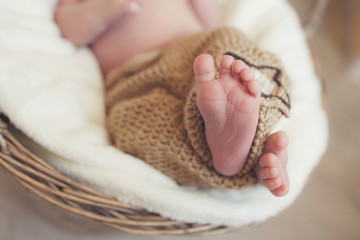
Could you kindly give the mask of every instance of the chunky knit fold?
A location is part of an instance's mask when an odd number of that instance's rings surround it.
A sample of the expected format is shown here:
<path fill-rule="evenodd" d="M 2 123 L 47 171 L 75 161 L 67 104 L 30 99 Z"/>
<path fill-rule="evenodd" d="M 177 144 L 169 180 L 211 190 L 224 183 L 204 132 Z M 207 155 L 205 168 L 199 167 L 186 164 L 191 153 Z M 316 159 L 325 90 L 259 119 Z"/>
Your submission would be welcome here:
<path fill-rule="evenodd" d="M 279 59 L 274 55 L 259 48 L 242 33 L 236 29 L 224 27 L 215 30 L 202 32 L 183 39 L 160 51 L 154 51 L 136 56 L 120 67 L 110 72 L 105 82 L 107 121 L 107 129 L 112 143 L 121 150 L 143 160 L 182 185 L 236 189 L 248 185 L 255 184 L 257 180 L 252 170 L 262 153 L 265 141 L 275 123 L 283 116 L 289 117 L 290 107 L 290 101 L 288 91 L 290 87 L 290 82 Z M 257 129 L 244 168 L 237 174 L 230 177 L 222 175 L 215 170 L 205 136 L 205 125 L 196 103 L 196 87 L 193 69 L 193 63 L 196 57 L 204 52 L 213 56 L 218 70 L 221 57 L 226 54 L 242 60 L 252 69 L 262 85 L 262 91 Z"/>

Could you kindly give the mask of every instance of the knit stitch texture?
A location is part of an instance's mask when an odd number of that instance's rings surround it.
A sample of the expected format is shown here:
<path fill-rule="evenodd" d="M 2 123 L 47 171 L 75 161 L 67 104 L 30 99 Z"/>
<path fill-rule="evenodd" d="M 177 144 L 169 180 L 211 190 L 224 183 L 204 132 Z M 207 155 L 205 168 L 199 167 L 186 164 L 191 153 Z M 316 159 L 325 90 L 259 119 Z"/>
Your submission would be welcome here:
<path fill-rule="evenodd" d="M 136 56 L 125 64 L 111 72 L 107 77 L 105 84 L 107 120 L 107 129 L 112 143 L 118 148 L 143 160 L 182 185 L 235 189 L 256 183 L 257 179 L 252 169 L 261 155 L 267 137 L 272 128 L 281 116 L 289 117 L 290 107 L 290 100 L 288 92 L 290 82 L 279 59 L 274 55 L 260 49 L 242 33 L 236 29 L 224 27 L 210 31 L 206 31 L 190 36 L 175 43 L 163 50 L 150 52 Z M 230 177 L 222 175 L 215 170 L 205 136 L 205 125 L 196 103 L 196 87 L 193 69 L 194 58 L 203 53 L 213 55 L 218 71 L 221 57 L 226 53 L 244 61 L 249 67 L 262 73 L 267 80 L 263 84 L 259 113 L 259 119 L 255 136 L 243 169 L 237 174 Z"/>

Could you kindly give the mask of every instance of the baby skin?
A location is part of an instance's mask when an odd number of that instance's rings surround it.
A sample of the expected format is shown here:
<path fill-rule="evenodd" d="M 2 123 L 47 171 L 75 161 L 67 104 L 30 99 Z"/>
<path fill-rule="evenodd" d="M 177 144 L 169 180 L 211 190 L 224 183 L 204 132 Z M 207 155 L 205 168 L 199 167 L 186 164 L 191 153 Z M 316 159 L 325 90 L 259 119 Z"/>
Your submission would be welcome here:
<path fill-rule="evenodd" d="M 160 49 L 177 40 L 206 28 L 213 28 L 218 25 L 220 17 L 216 0 L 70 0 L 60 0 L 55 13 L 55 20 L 59 26 L 63 35 L 78 46 L 89 45 L 95 54 L 104 75 L 133 56 L 140 53 L 156 49 Z M 226 176 L 232 176 L 239 172 L 245 164 L 256 130 L 260 104 L 261 86 L 254 78 L 252 71 L 240 60 L 234 60 L 232 56 L 224 55 L 220 62 L 219 76 L 217 79 L 214 61 L 210 55 L 202 54 L 195 59 L 193 65 L 197 86 L 197 104 L 205 123 L 206 139 L 211 152 L 215 169 L 220 173 Z M 289 182 L 286 169 L 288 137 L 284 132 L 280 131 L 270 135 L 265 145 L 264 153 L 259 160 L 254 169 L 259 181 L 265 186 L 276 196 L 282 196 L 287 194 L 289 189 Z"/>

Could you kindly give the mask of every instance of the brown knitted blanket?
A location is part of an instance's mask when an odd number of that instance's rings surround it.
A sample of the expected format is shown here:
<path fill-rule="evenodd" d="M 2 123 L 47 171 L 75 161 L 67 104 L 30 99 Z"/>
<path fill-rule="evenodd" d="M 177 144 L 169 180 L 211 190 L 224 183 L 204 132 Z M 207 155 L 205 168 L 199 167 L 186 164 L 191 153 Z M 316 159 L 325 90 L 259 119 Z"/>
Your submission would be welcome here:
<path fill-rule="evenodd" d="M 182 185 L 206 186 L 220 188 L 240 188 L 246 185 L 253 184 L 257 181 L 252 169 L 261 155 L 264 143 L 272 127 L 282 115 L 289 116 L 290 100 L 287 91 L 290 85 L 288 78 L 285 74 L 282 65 L 277 57 L 260 49 L 236 29 L 226 27 L 210 31 L 204 31 L 181 40 L 161 51 L 156 51 L 136 56 L 127 63 L 111 72 L 106 79 L 106 97 L 107 127 L 111 141 L 118 148 L 141 159 L 150 164 Z M 224 176 L 215 171 L 205 137 L 204 123 L 196 104 L 196 88 L 193 70 L 193 61 L 201 53 L 208 53 L 214 57 L 218 70 L 221 55 L 228 54 L 242 60 L 251 68 L 260 71 L 267 79 L 263 84 L 258 127 L 244 168 L 237 175 L 230 177 Z"/>

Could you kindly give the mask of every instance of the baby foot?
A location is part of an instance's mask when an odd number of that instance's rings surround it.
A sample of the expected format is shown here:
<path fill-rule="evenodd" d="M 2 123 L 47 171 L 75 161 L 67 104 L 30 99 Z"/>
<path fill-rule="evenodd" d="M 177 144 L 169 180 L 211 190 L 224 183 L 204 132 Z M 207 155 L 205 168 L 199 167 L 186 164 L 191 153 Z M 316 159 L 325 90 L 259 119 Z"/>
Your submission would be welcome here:
<path fill-rule="evenodd" d="M 286 148 L 288 144 L 288 138 L 285 133 L 280 131 L 270 135 L 265 145 L 265 153 L 260 159 L 258 163 L 255 167 L 255 172 L 260 182 L 266 186 L 275 196 L 282 196 L 287 194 L 289 190 L 289 182 L 287 173 L 286 169 L 287 159 L 287 152 Z"/>
<path fill-rule="evenodd" d="M 218 80 L 216 77 L 215 67 L 213 58 L 209 55 L 204 54 L 197 57 L 194 63 L 194 69 L 197 85 L 197 104 L 205 123 L 206 139 L 211 152 L 215 169 L 220 173 L 227 176 L 236 175 L 242 168 L 247 158 L 257 127 L 261 90 L 260 84 L 254 80 L 254 76 L 251 70 L 247 68 L 244 62 L 240 60 L 234 61 L 233 57 L 225 55 L 221 58 Z"/>

